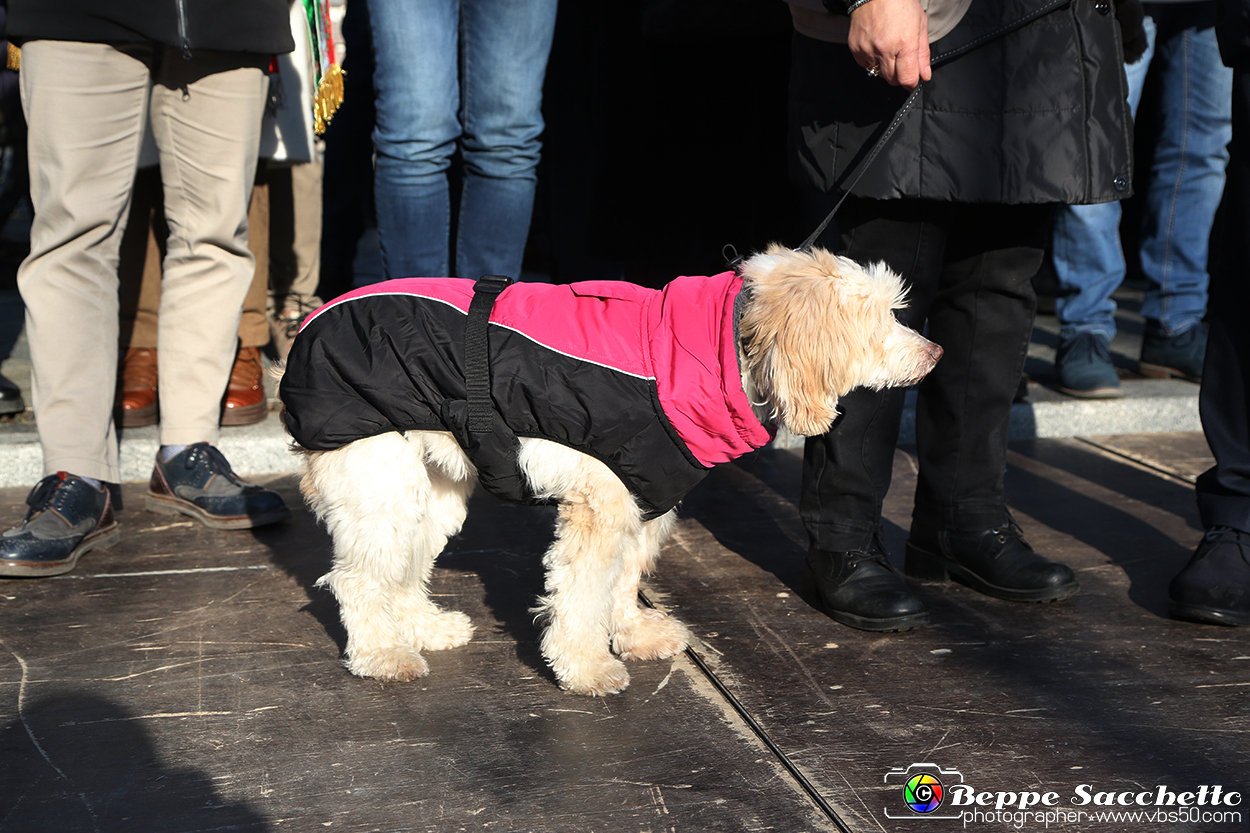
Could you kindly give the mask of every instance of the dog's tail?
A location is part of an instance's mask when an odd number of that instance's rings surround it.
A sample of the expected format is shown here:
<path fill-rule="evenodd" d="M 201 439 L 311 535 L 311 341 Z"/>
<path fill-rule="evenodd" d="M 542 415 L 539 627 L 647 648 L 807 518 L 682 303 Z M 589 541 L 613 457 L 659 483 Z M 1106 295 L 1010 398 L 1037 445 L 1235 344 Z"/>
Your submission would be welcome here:
<path fill-rule="evenodd" d="M 286 359 L 282 358 L 271 365 L 268 371 L 269 376 L 274 380 L 275 384 L 280 386 L 281 381 L 286 369 Z"/>
<path fill-rule="evenodd" d="M 287 413 L 285 404 L 282 400 L 280 393 L 282 380 L 286 370 L 287 360 L 283 358 L 273 363 L 268 370 L 268 374 L 275 383 L 275 387 L 279 393 L 279 401 L 278 418 L 289 436 L 292 436 L 286 417 Z M 292 439 L 289 450 L 299 453 L 306 453 L 305 449 Z"/>

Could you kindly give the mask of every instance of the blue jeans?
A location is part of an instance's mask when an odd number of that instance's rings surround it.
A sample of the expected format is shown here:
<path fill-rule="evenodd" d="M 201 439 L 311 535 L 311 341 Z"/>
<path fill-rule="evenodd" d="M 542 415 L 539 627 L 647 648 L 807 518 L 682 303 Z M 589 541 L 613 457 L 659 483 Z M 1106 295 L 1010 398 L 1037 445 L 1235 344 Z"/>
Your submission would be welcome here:
<path fill-rule="evenodd" d="M 556 0 L 368 0 L 375 60 L 376 124 L 374 131 L 376 212 L 385 271 L 388 277 L 437 276 L 476 278 L 486 273 L 518 277 L 532 213 L 542 130 L 541 93 L 555 22 Z M 458 149 L 463 163 L 454 248 L 451 239 L 453 201 L 448 178 L 453 157 Z"/>
<path fill-rule="evenodd" d="M 1192 25 L 1194 13 L 1209 13 L 1214 21 L 1214 2 L 1176 4 L 1170 8 L 1148 4 L 1144 23 L 1149 45 L 1141 59 L 1126 66 L 1131 111 L 1136 114 L 1148 68 L 1158 74 L 1161 85 L 1159 134 L 1145 195 L 1139 254 L 1143 275 L 1149 280 L 1141 311 L 1143 317 L 1158 322 L 1168 336 L 1187 330 L 1203 318 L 1207 305 L 1209 235 L 1224 185 L 1228 143 L 1231 137 L 1231 70 L 1222 65 L 1213 27 Z M 1126 266 L 1119 235 L 1121 207 L 1118 201 L 1104 204 L 1064 207 L 1056 217 L 1052 256 L 1058 279 L 1056 310 L 1062 343 L 1084 332 L 1100 333 L 1110 340 L 1115 336 L 1115 303 L 1110 296 L 1125 278 Z"/>

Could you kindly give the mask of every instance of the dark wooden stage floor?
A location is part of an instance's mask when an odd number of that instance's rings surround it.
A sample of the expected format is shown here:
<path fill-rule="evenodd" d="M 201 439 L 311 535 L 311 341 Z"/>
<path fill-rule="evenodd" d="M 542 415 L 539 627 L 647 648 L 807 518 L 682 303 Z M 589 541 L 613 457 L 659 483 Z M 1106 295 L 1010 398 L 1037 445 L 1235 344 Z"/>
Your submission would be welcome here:
<path fill-rule="evenodd" d="M 73 574 L 51 579 L 0 582 L 0 832 L 178 833 L 200 831 L 867 831 L 1017 830 L 1214 832 L 1250 830 L 1250 631 L 1175 622 L 1166 617 L 1166 586 L 1200 537 L 1190 482 L 1209 461 L 1200 434 L 1039 441 L 1012 446 L 1008 491 L 1014 513 L 1034 546 L 1077 569 L 1083 591 L 1069 602 L 1040 606 L 995 601 L 958 586 L 918 585 L 933 615 L 930 628 L 905 634 L 874 635 L 835 625 L 800 596 L 805 539 L 796 510 L 800 458 L 776 449 L 717 470 L 686 500 L 679 529 L 645 591 L 651 602 L 677 611 L 698 637 L 691 653 L 668 661 L 631 664 L 632 685 L 623 695 L 593 700 L 559 691 L 539 656 L 529 607 L 542 585 L 539 558 L 548 538 L 551 513 L 475 497 L 468 526 L 441 561 L 432 586 L 445 604 L 469 612 L 479 627 L 469 647 L 428 655 L 432 676 L 409 684 L 385 684 L 351 677 L 338 662 L 344 639 L 332 598 L 313 584 L 328 568 L 328 539 L 304 510 L 283 526 L 251 532 L 219 532 L 142 511 L 142 484 L 126 485 L 122 544 L 87 556 Z M 910 512 L 912 458 L 899 451 L 887 542 L 900 559 Z M 946 803 L 927 816 L 908 809 L 903 785 L 923 764 L 946 786 Z M 981 804 L 978 817 L 960 821 L 959 783 L 1020 813 L 1021 794 L 1056 795 L 1012 820 Z M 1108 807 L 1071 801 L 1104 793 L 1156 800 L 1160 794 L 1202 794 L 1201 807 Z M 0 490 L 0 520 L 19 517 L 25 490 Z M 298 505 L 293 477 L 270 481 Z M 1096 818 L 1107 810 L 1143 813 L 1135 818 Z"/>

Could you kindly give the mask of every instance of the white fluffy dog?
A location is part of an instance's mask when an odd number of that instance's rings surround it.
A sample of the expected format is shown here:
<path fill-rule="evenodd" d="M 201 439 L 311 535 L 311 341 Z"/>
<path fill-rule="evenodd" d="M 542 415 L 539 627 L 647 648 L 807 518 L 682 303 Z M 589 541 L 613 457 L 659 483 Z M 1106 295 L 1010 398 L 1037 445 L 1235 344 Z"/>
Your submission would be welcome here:
<path fill-rule="evenodd" d="M 356 356 L 335 355 L 333 342 L 351 327 L 315 330 L 313 316 L 297 338 L 281 384 L 287 419 L 305 464 L 300 490 L 333 539 L 333 568 L 320 582 L 335 594 L 348 635 L 344 664 L 356 675 L 388 680 L 410 680 L 429 673 L 423 653 L 467 644 L 474 630 L 466 614 L 442 609 L 429 598 L 428 585 L 436 558 L 466 519 L 466 504 L 479 472 L 455 430 L 408 429 L 391 416 L 392 427 L 349 441 L 303 441 L 300 410 L 342 410 L 339 387 L 298 376 L 303 363 L 350 364 Z M 941 348 L 897 322 L 893 311 L 905 304 L 900 279 L 880 264 L 866 268 L 821 250 L 802 252 L 775 246 L 742 262 L 736 276 L 729 274 L 732 345 L 726 397 L 749 403 L 747 418 L 766 424 L 779 422 L 798 436 L 826 433 L 836 417 L 839 397 L 859 385 L 875 388 L 914 384 L 927 375 L 941 355 Z M 535 609 L 545 624 L 540 649 L 562 688 L 596 697 L 624 690 L 630 677 L 622 660 L 667 658 L 685 649 L 690 633 L 676 618 L 638 604 L 639 577 L 651 570 L 674 522 L 674 510 L 665 501 L 646 503 L 621 478 L 622 465 L 611 454 L 576 449 L 584 443 L 539 438 L 520 428 L 512 439 L 513 459 L 531 496 L 559 505 L 555 538 L 545 555 L 546 591 Z M 661 291 L 597 281 L 583 286 L 604 305 L 660 295 Z M 373 399 L 392 379 L 378 379 L 377 347 L 355 388 L 362 399 Z M 420 292 L 420 278 L 368 294 L 369 304 L 407 303 L 408 292 Z M 563 375 L 547 373 L 542 391 L 528 390 L 526 402 L 560 397 Z M 729 459 L 767 441 L 756 438 L 715 459 Z M 624 382 L 657 385 L 646 373 L 631 373 Z M 377 333 L 389 327 L 375 323 L 355 329 Z M 518 283 L 507 291 L 540 291 Z M 351 302 L 352 293 L 322 309 Z M 393 381 L 409 385 L 407 369 Z M 463 320 L 464 304 L 451 312 Z M 664 421 L 662 409 L 647 418 Z"/>

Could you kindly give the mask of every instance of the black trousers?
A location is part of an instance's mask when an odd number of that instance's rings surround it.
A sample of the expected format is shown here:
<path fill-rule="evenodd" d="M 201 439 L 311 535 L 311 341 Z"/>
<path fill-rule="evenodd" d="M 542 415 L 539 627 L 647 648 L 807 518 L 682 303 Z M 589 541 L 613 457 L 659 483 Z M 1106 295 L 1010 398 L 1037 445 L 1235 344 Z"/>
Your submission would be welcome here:
<path fill-rule="evenodd" d="M 927 323 L 927 336 L 944 348 L 944 357 L 920 385 L 916 422 L 919 472 L 912 528 L 977 530 L 1001 526 L 1007 518 L 1003 490 L 1010 409 L 1021 378 L 1036 307 L 1031 280 L 1041 264 L 1053 206 L 966 205 L 915 200 L 881 201 L 849 198 L 837 214 L 840 237 L 823 244 L 859 262 L 885 261 L 909 285 L 909 305 L 898 318 L 918 330 Z M 905 394 L 903 389 L 876 391 L 859 389 L 840 400 L 841 415 L 830 432 L 806 442 L 800 511 L 814 547 L 831 550 L 863 549 L 879 526 L 884 497 L 889 487 Z"/>
<path fill-rule="evenodd" d="M 1199 402 L 1203 430 L 1217 464 L 1198 478 L 1196 494 L 1201 519 L 1205 527 L 1229 526 L 1250 532 L 1250 324 L 1246 323 L 1250 308 L 1250 68 L 1236 68 L 1233 83 L 1233 131 L 1225 189 L 1211 244 L 1210 281 L 1207 319 L 1209 331 Z"/>

